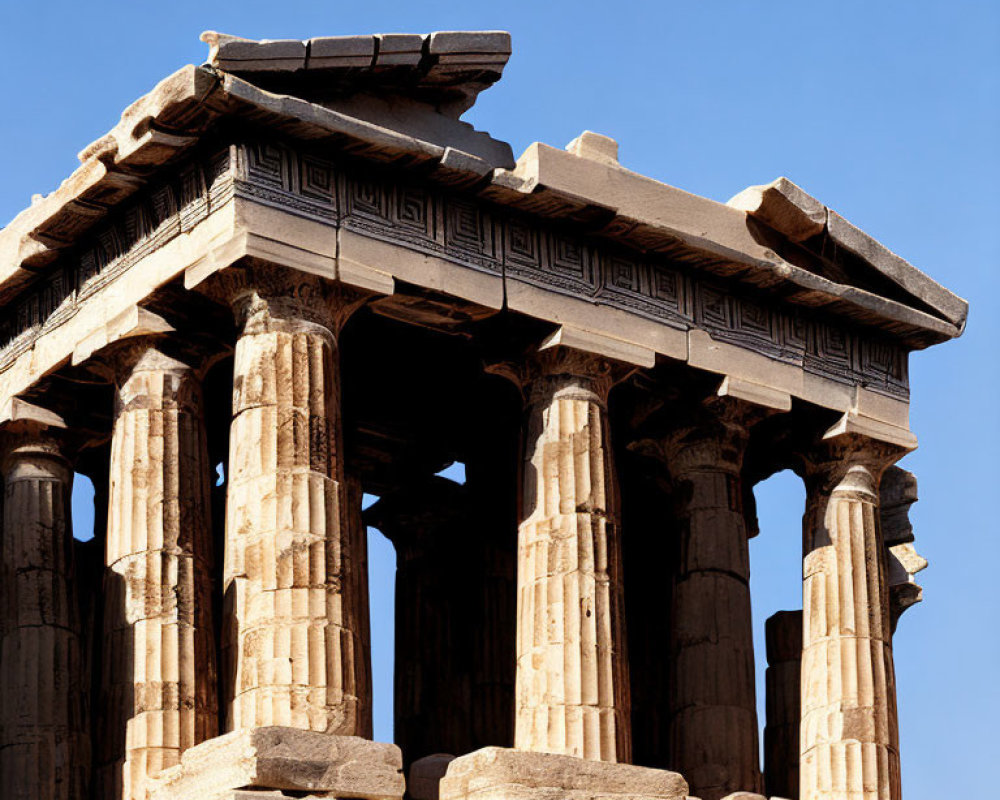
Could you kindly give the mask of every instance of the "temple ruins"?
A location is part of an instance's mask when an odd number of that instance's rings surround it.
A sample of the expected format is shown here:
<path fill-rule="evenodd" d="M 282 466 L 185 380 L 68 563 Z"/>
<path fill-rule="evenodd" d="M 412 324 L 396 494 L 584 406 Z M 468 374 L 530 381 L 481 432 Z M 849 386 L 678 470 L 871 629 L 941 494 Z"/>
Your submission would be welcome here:
<path fill-rule="evenodd" d="M 961 335 L 967 304 L 787 179 L 748 188 L 720 204 L 624 169 L 615 140 L 586 131 L 564 149 L 536 143 L 521 154 L 460 119 L 502 74 L 512 47 L 506 32 L 436 32 L 262 42 L 207 32 L 208 63 L 181 68 L 125 110 L 118 125 L 80 153 L 80 168 L 0 231 L 0 588 L 0 795 L 7 800 L 653 800 L 899 800 L 900 770 L 892 639 L 900 613 L 921 598 L 913 575 L 924 567 L 907 516 L 917 481 L 894 463 L 917 445 L 908 423 L 908 353 Z M 752 486 L 786 468 L 804 481 L 802 606 L 771 617 L 765 643 L 752 641 L 748 540 L 759 533 Z M 374 742 L 366 525 L 377 526 L 396 549 L 395 743 Z M 95 539 L 75 541 L 69 504 L 74 474 L 86 475 L 96 487 Z M 755 647 L 767 649 L 767 709 L 755 703 Z M 435 476 L 453 461 L 466 465 L 464 485 Z"/>

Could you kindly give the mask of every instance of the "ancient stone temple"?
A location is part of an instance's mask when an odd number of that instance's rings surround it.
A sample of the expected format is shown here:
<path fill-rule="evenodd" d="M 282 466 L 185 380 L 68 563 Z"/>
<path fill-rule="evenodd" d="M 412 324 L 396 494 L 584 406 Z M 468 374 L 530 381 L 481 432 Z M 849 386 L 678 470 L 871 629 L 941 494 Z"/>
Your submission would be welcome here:
<path fill-rule="evenodd" d="M 892 640 L 899 614 L 921 598 L 907 509 L 916 498 L 915 478 L 893 464 L 917 444 L 908 424 L 908 353 L 960 335 L 968 305 L 785 178 L 740 192 L 726 204 L 692 195 L 620 167 L 615 141 L 587 131 L 563 149 L 535 143 L 516 160 L 509 146 L 460 119 L 500 75 L 511 53 L 509 35 L 496 32 L 443 32 L 256 42 L 208 32 L 208 64 L 180 69 L 124 111 L 120 123 L 80 154 L 81 167 L 0 232 L 0 471 L 3 483 L 0 553 L 0 795 L 7 800 L 402 800 L 665 800 L 778 797 L 802 800 L 899 800 L 900 773 Z M 758 533 L 752 486 L 783 468 L 805 481 L 802 606 L 773 616 L 764 643 L 752 641 L 748 539 Z M 379 528 L 397 551 L 395 743 L 374 743 L 366 525 Z M 95 539 L 76 542 L 68 503 L 76 473 L 96 486 Z M 756 706 L 754 644 L 767 651 L 767 709 Z M 462 486 L 435 476 L 452 461 L 467 467 Z M 362 512 L 364 492 L 380 499 Z"/>

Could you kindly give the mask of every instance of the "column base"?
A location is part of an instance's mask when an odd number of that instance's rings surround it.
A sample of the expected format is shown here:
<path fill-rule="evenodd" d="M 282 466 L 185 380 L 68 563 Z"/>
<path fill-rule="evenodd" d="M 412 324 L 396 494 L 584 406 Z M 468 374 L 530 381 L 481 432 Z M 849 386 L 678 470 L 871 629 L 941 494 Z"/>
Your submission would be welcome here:
<path fill-rule="evenodd" d="M 273 800 L 291 796 L 302 798 L 304 792 L 315 798 L 348 798 L 362 800 L 402 800 L 405 788 L 401 752 L 395 745 L 375 742 L 357 737 L 333 735 L 284 727 L 266 727 L 237 731 L 214 738 L 185 751 L 179 765 L 165 770 L 149 782 L 149 800 Z"/>
<path fill-rule="evenodd" d="M 688 796 L 688 786 L 681 774 L 631 765 L 587 760 L 571 756 L 521 751 L 496 747 L 487 747 L 456 759 L 449 766 L 439 785 L 439 800 L 685 800 Z"/>

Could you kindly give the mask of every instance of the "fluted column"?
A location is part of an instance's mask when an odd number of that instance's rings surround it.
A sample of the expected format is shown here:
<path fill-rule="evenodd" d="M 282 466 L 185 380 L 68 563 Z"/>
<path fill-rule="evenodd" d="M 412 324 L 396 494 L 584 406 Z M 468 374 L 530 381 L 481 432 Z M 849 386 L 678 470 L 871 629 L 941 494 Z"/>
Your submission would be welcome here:
<path fill-rule="evenodd" d="M 104 797 L 140 800 L 146 797 L 148 779 L 163 769 L 177 764 L 183 751 L 217 734 L 215 647 L 212 630 L 211 581 L 212 559 L 208 464 L 200 382 L 190 365 L 166 354 L 150 340 L 139 340 L 110 355 L 116 372 L 117 400 L 112 438 L 106 560 L 103 679 L 109 712 L 102 759 Z"/>
<path fill-rule="evenodd" d="M 0 591 L 2 599 L 0 631 L 0 794 L 11 800 L 83 800 L 88 797 L 90 754 L 82 638 L 75 581 L 70 506 L 73 471 L 65 455 L 59 430 L 23 418 L 0 433 L 0 468 L 4 480 L 2 533 L 0 537 Z"/>
<path fill-rule="evenodd" d="M 749 573 L 749 549 L 745 518 L 742 507 L 741 467 L 748 436 L 748 421 L 756 412 L 732 400 L 714 399 L 702 404 L 692 418 L 686 420 L 660 445 L 674 484 L 675 514 L 680 539 L 672 592 L 671 656 L 674 672 L 670 692 L 670 729 L 671 767 L 685 776 L 692 794 L 707 800 L 715 800 L 737 791 L 759 791 L 762 785 L 759 764 Z"/>
<path fill-rule="evenodd" d="M 337 333 L 363 298 L 345 287 L 328 285 L 312 277 L 259 268 L 230 272 L 228 290 L 242 330 L 235 352 L 224 581 L 230 619 L 226 645 L 233 681 L 228 718 L 230 730 L 278 725 L 337 734 L 368 734 L 371 714 L 364 587 L 365 541 L 359 530 L 353 536 L 343 461 Z"/>
<path fill-rule="evenodd" d="M 792 798 L 799 795 L 800 670 L 802 647 L 802 611 L 780 611 L 768 618 L 765 625 L 768 666 L 766 672 L 766 726 L 764 732 L 765 786 L 767 795 Z"/>
<path fill-rule="evenodd" d="M 606 359 L 557 346 L 537 353 L 519 372 L 526 400 L 526 430 L 518 536 L 517 601 L 517 646 L 515 748 L 613 762 L 630 760 L 629 696 L 622 595 L 618 495 L 610 445 L 607 404 L 614 368 Z"/>
<path fill-rule="evenodd" d="M 849 433 L 830 440 L 806 457 L 807 506 L 804 521 L 803 645 L 801 683 L 800 800 L 898 800 L 900 793 L 898 736 L 885 558 L 878 514 L 879 482 L 883 470 L 902 453 L 897 449 Z"/>

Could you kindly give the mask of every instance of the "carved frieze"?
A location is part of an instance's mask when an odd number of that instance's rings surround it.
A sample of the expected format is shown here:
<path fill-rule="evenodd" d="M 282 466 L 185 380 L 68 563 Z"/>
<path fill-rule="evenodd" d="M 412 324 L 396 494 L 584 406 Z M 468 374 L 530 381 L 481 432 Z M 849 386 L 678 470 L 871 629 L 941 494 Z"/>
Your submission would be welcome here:
<path fill-rule="evenodd" d="M 535 217 L 365 165 L 339 162 L 276 140 L 235 144 L 193 159 L 166 181 L 155 184 L 126 203 L 118 215 L 96 226 L 82 241 L 82 246 L 13 301 L 0 323 L 0 372 L 45 332 L 74 315 L 80 303 L 167 241 L 189 230 L 234 196 L 452 261 L 470 269 L 526 283 L 647 318 L 676 329 L 702 328 L 713 337 L 832 380 L 901 398 L 908 398 L 907 353 L 890 339 L 871 336 L 764 298 L 735 293 L 718 279 L 699 275 L 654 253 L 640 253 L 595 240 L 569 227 L 548 225 Z"/>

